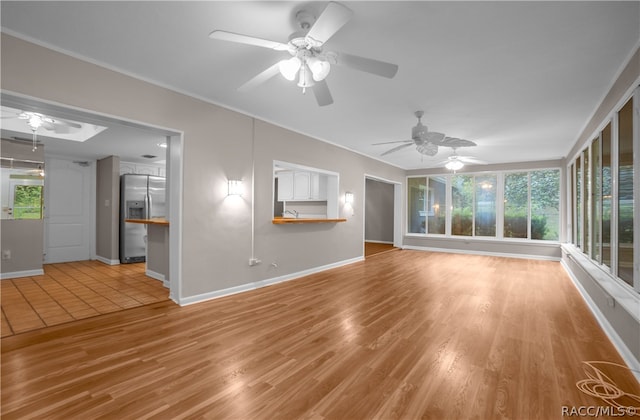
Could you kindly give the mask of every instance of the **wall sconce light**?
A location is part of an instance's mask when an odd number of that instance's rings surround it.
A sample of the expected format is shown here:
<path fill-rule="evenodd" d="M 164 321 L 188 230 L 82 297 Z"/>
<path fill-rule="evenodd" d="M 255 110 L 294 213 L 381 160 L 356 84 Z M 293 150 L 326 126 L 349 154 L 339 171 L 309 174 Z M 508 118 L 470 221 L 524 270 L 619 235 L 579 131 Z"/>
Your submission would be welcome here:
<path fill-rule="evenodd" d="M 241 196 L 242 194 L 242 184 L 243 184 L 241 180 L 228 180 L 228 196 Z"/>
<path fill-rule="evenodd" d="M 346 192 L 345 195 L 345 204 L 353 204 L 354 200 L 354 194 L 350 192 Z"/>

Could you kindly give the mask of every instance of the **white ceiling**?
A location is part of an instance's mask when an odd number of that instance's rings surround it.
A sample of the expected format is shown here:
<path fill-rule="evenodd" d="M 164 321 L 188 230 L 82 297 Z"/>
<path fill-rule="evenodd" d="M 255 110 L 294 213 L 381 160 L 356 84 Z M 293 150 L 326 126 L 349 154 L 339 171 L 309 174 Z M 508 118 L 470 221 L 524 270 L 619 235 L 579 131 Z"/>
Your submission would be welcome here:
<path fill-rule="evenodd" d="M 372 143 L 409 139 L 416 109 L 425 111 L 423 122 L 429 129 L 476 142 L 478 147 L 458 150 L 490 163 L 499 163 L 564 158 L 640 40 L 640 1 L 496 2 L 402 2 L 342 2 L 354 11 L 354 17 L 325 44 L 325 49 L 341 51 L 397 64 L 400 70 L 392 80 L 334 65 L 327 79 L 335 104 L 319 108 L 312 93 L 302 94 L 301 89 L 279 76 L 244 94 L 235 89 L 277 61 L 288 57 L 287 53 L 207 38 L 214 28 L 284 42 L 295 29 L 293 15 L 303 7 L 319 15 L 326 2 L 167 2 L 84 2 L 21 2 L 1 1 L 3 31 L 257 117 L 331 143 L 338 144 L 406 169 L 437 166 L 452 150 L 443 150 L 434 158 L 423 157 L 412 147 L 380 158 L 380 154 L 394 145 L 373 147 Z"/>

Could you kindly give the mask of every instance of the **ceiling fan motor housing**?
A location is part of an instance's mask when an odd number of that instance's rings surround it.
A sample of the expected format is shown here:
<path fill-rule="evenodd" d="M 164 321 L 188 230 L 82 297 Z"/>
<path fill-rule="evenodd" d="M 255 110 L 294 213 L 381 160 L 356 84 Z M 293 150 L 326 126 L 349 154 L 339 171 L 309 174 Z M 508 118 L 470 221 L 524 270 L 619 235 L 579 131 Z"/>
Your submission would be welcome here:
<path fill-rule="evenodd" d="M 428 131 L 428 127 L 423 125 L 422 123 L 418 122 L 418 124 L 412 128 L 412 135 L 411 137 L 413 140 L 423 142 L 425 138 Z"/>

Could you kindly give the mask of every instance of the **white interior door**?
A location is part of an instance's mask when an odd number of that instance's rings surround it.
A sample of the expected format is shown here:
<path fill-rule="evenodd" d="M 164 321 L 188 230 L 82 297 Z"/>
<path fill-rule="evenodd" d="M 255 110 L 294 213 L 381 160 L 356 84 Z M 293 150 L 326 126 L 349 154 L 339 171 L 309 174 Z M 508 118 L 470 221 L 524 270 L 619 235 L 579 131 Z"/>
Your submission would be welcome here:
<path fill-rule="evenodd" d="M 52 263 L 87 260 L 91 259 L 93 247 L 92 208 L 92 191 L 91 186 L 94 181 L 93 170 L 93 162 L 86 163 L 58 158 L 47 158 L 45 162 L 45 263 Z"/>

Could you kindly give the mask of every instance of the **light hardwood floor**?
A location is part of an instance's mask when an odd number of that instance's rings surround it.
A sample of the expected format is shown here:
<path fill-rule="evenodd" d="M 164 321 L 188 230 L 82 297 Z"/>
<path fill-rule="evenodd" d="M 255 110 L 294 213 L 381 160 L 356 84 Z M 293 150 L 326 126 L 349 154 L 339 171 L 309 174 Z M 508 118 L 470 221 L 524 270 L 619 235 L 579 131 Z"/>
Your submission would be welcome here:
<path fill-rule="evenodd" d="M 391 244 L 372 242 L 366 242 L 365 240 L 364 246 L 364 250 L 365 257 L 367 257 L 378 254 L 384 252 L 395 250 L 399 250 L 399 248 L 396 248 Z"/>
<path fill-rule="evenodd" d="M 161 282 L 146 276 L 144 263 L 109 266 L 97 261 L 81 261 L 72 263 L 49 264 L 44 266 L 45 275 L 1 280 L 0 284 L 1 335 L 4 337 L 94 316 L 162 301 L 168 299 L 168 289 L 164 288 Z"/>
<path fill-rule="evenodd" d="M 373 419 L 460 418 L 561 419 L 564 407 L 607 406 L 607 402 L 579 390 L 576 383 L 589 378 L 584 370 L 586 361 L 623 363 L 558 262 L 401 250 L 383 253 L 361 262 L 257 290 L 184 307 L 164 302 L 47 328 L 2 339 L 1 382 L 1 413 L 3 420 L 28 418 L 65 419 L 179 419 L 183 418 L 234 419 Z M 603 365 L 618 389 L 640 396 L 640 385 L 625 368 Z M 621 404 L 632 404 L 633 400 L 624 395 L 615 400 Z"/>

